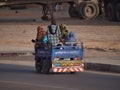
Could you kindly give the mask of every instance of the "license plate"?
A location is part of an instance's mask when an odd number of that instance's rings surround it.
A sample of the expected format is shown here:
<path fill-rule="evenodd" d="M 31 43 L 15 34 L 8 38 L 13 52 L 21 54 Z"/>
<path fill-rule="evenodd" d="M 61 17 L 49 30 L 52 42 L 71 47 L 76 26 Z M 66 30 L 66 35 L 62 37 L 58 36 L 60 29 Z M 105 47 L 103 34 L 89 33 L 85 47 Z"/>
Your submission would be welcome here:
<path fill-rule="evenodd" d="M 60 60 L 56 60 L 58 61 L 54 61 L 54 65 L 56 66 L 60 65 L 58 66 L 80 66 L 81 65 L 81 61 L 72 61 Z"/>

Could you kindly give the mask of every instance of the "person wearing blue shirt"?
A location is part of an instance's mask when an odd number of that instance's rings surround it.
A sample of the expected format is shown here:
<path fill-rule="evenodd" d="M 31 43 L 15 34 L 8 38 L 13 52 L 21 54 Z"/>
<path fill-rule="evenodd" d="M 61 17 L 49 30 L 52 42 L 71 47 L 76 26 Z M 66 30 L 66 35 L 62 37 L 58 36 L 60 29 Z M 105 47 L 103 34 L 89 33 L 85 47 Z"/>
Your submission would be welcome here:
<path fill-rule="evenodd" d="M 76 45 L 77 43 L 77 42 L 74 32 L 70 32 L 68 36 L 65 40 L 65 45 Z"/>

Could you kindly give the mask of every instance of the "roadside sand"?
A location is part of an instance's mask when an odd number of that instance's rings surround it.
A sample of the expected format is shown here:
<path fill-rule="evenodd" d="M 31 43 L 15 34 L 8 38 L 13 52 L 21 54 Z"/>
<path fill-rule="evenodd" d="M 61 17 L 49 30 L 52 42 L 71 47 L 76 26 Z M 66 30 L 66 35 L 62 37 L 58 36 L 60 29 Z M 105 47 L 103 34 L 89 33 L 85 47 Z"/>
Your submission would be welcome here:
<path fill-rule="evenodd" d="M 105 55 L 108 54 L 107 56 L 109 56 L 113 55 L 113 57 L 116 56 L 120 57 L 120 22 L 110 22 L 104 19 L 105 18 L 101 19 L 85 20 L 81 20 L 74 18 L 70 18 L 67 12 L 67 9 L 60 11 L 55 13 L 55 15 L 57 22 L 58 25 L 62 23 L 64 23 L 66 24 L 69 31 L 74 31 L 78 41 L 79 42 L 81 42 L 81 40 L 84 44 L 86 54 L 86 57 L 95 54 L 99 56 Z M 9 51 L 30 51 L 34 49 L 34 45 L 31 43 L 31 39 L 36 38 L 36 29 L 38 25 L 42 25 L 46 30 L 47 25 L 51 24 L 50 23 L 49 21 L 42 21 L 40 18 L 42 14 L 41 13 L 41 7 L 36 10 L 36 8 L 29 9 L 21 11 L 18 11 L 20 12 L 16 14 L 15 12 L 10 10 L 7 8 L 0 9 L 0 52 Z M 100 51 L 103 53 L 99 54 L 97 51 Z M 96 51 L 93 50 L 98 50 Z M 91 52 L 93 53 L 90 53 Z"/>

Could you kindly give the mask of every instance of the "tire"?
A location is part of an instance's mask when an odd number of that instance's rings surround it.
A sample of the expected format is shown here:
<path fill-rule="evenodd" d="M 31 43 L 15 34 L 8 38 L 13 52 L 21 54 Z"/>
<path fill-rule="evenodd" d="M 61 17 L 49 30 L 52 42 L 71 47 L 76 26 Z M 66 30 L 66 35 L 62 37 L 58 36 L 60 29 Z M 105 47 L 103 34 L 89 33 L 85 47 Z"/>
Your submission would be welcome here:
<path fill-rule="evenodd" d="M 105 14 L 104 11 L 104 2 L 102 1 L 97 3 L 100 3 L 98 4 L 99 10 L 99 15 L 104 15 Z"/>
<path fill-rule="evenodd" d="M 51 69 L 51 64 L 52 66 L 50 59 L 43 59 L 42 64 L 42 73 L 45 74 L 49 73 L 50 67 Z"/>
<path fill-rule="evenodd" d="M 116 9 L 116 17 L 119 22 L 120 20 L 120 4 L 117 4 Z"/>
<path fill-rule="evenodd" d="M 79 4 L 79 16 L 83 18 L 84 19 L 89 19 L 96 18 L 99 14 L 99 9 L 98 4 L 91 2 L 83 2 Z"/>
<path fill-rule="evenodd" d="M 114 4 L 110 3 L 108 3 L 108 5 L 106 7 L 106 18 L 111 21 L 116 21 L 116 12 L 115 14 L 116 9 Z"/>
<path fill-rule="evenodd" d="M 40 61 L 36 61 L 35 64 L 35 66 L 37 73 L 41 73 L 42 67 L 41 62 Z"/>
<path fill-rule="evenodd" d="M 71 4 L 68 11 L 69 13 L 69 15 L 71 18 L 78 17 L 78 12 L 76 11 L 76 7 L 72 5 Z"/>

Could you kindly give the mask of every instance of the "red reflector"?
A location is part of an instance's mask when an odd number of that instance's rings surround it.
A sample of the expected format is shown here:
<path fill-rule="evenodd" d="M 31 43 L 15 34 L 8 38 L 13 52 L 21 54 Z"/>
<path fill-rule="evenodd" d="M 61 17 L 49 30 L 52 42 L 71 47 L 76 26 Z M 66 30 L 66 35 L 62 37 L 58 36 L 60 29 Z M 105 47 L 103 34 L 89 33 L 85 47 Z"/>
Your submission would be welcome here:
<path fill-rule="evenodd" d="M 80 60 L 80 58 L 75 58 L 75 60 Z"/>

